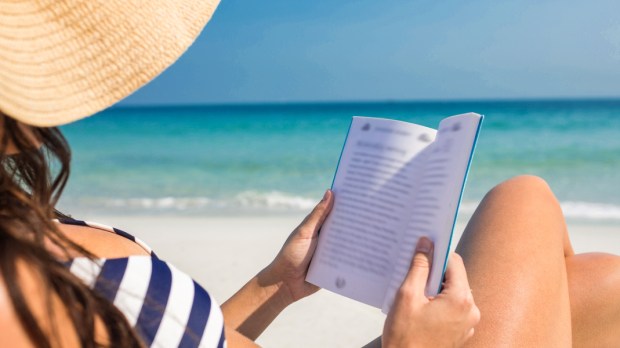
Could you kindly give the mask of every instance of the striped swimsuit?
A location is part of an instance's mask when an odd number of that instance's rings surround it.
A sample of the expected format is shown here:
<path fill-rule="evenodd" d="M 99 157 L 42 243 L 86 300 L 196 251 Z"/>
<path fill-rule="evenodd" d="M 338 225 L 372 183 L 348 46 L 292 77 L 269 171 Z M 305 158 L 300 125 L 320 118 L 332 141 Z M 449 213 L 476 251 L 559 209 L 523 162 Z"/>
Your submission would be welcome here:
<path fill-rule="evenodd" d="M 62 219 L 60 223 L 92 227 L 117 234 L 133 241 L 149 252 L 151 256 L 132 256 L 120 258 L 100 258 L 93 261 L 84 257 L 75 258 L 66 263 L 71 272 L 96 291 L 112 302 L 125 316 L 148 347 L 225 347 L 223 316 L 219 307 L 206 291 L 186 274 L 158 258 L 146 244 L 125 232 L 111 227 L 84 221 Z"/>

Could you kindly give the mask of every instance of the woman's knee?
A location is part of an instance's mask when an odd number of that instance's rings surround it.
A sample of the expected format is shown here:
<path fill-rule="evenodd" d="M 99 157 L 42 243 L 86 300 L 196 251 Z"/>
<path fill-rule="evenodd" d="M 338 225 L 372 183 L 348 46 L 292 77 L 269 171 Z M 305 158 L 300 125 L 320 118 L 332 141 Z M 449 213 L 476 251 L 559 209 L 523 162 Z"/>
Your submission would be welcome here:
<path fill-rule="evenodd" d="M 507 180 L 497 185 L 486 195 L 485 200 L 489 199 L 502 200 L 508 202 L 513 202 L 527 207 L 531 207 L 539 205 L 544 206 L 558 206 L 558 203 L 551 189 L 545 180 L 537 176 L 531 175 L 520 175 Z"/>
<path fill-rule="evenodd" d="M 566 227 L 563 215 L 560 207 L 548 184 L 541 178 L 530 175 L 523 175 L 506 180 L 495 187 L 485 196 L 471 222 L 472 228 L 479 230 L 491 226 L 494 234 L 501 228 L 501 239 L 511 243 L 526 243 L 531 245 L 560 246 L 567 249 L 565 253 L 571 254 L 570 246 L 566 236 Z"/>

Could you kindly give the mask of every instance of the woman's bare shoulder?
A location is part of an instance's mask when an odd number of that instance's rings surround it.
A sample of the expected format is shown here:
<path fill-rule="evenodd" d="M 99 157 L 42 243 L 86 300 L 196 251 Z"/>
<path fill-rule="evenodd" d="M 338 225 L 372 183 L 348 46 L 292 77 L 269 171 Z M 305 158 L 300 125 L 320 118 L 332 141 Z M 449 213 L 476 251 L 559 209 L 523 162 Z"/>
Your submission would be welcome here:
<path fill-rule="evenodd" d="M 77 225 L 60 224 L 59 228 L 64 235 L 93 254 L 97 257 L 106 258 L 113 258 L 124 257 L 132 255 L 150 255 L 143 247 L 131 240 L 119 235 L 93 227 Z"/>

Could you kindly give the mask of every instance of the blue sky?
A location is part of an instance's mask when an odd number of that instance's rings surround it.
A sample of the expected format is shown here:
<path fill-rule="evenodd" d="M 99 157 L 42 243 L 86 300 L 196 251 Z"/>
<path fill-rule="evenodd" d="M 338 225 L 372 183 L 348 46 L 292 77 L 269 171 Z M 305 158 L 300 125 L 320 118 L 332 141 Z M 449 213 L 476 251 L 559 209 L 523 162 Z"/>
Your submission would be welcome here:
<path fill-rule="evenodd" d="M 553 0 L 491 1 L 483 0 L 461 1 L 363 0 L 349 1 L 335 0 L 295 1 L 287 0 L 257 1 L 223 0 L 211 21 L 196 42 L 178 62 L 151 83 L 123 101 L 123 105 L 243 103 L 312 101 L 495 99 L 533 98 L 620 97 L 620 0 L 577 1 L 570 0 L 558 1 Z"/>

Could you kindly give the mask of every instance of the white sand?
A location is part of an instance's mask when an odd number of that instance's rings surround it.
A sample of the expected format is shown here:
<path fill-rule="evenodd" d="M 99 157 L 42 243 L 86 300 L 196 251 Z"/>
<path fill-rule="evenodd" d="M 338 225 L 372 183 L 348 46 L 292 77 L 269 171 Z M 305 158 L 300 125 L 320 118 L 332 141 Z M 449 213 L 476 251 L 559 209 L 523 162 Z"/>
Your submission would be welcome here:
<path fill-rule="evenodd" d="M 103 223 L 113 225 L 137 236 L 152 246 L 158 255 L 191 275 L 198 281 L 221 303 L 272 260 L 288 235 L 301 220 L 303 216 L 263 217 L 214 217 L 202 218 L 180 217 L 116 217 L 91 219 Z M 316 294 L 290 306 L 282 313 L 258 340 L 259 344 L 269 347 L 359 347 L 380 335 L 385 316 L 379 310 L 332 293 L 322 290 Z M 601 225 L 571 224 L 569 229 L 576 252 L 602 251 L 620 254 L 620 226 Z M 459 237 L 464 225 L 458 224 L 455 243 Z"/>

